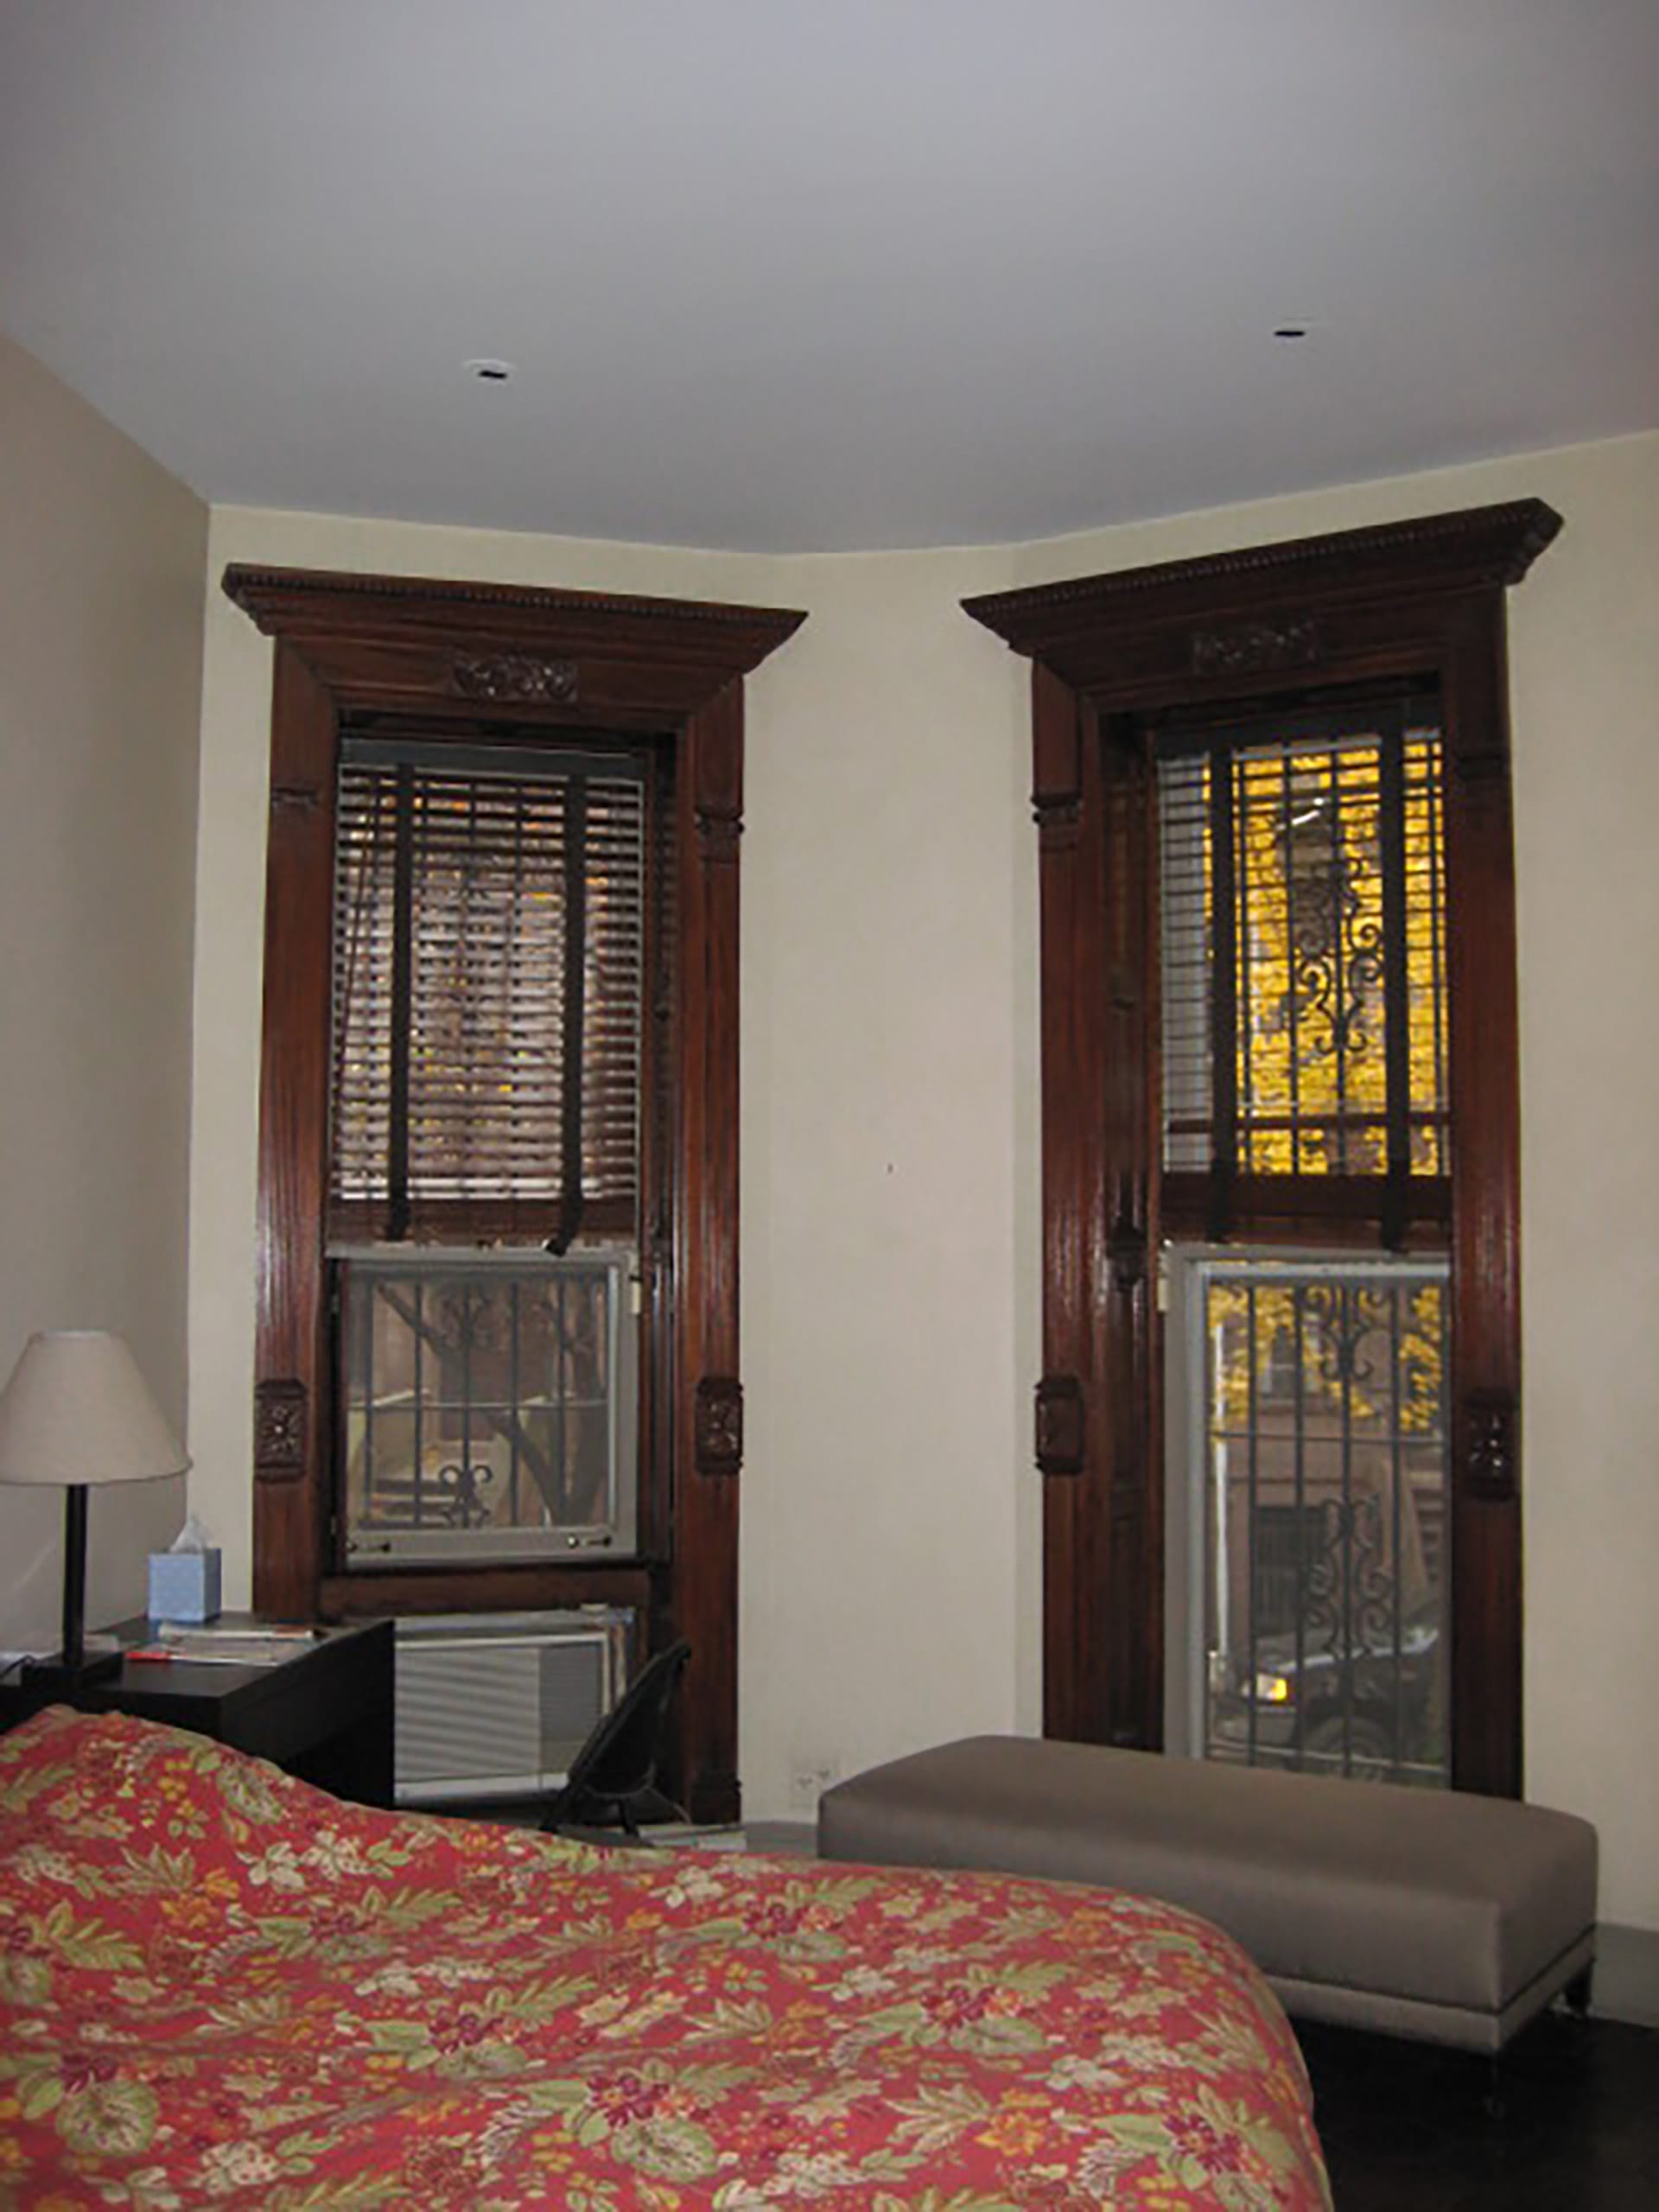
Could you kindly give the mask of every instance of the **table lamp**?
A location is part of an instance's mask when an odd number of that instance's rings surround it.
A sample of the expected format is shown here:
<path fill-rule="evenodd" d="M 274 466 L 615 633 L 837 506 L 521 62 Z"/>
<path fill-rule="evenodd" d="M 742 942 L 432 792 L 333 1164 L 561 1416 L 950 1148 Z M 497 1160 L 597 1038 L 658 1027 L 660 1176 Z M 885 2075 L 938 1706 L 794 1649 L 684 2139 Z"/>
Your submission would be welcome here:
<path fill-rule="evenodd" d="M 149 1480 L 184 1472 L 191 1463 L 156 1406 L 124 1338 L 111 1332 L 79 1330 L 36 1333 L 30 1338 L 0 1398 L 0 1484 L 60 1487 L 66 1491 L 62 1648 L 55 1660 L 29 1662 L 23 1679 L 31 1685 L 71 1689 L 118 1672 L 122 1662 L 118 1651 L 86 1658 L 84 1646 L 86 1485 Z"/>

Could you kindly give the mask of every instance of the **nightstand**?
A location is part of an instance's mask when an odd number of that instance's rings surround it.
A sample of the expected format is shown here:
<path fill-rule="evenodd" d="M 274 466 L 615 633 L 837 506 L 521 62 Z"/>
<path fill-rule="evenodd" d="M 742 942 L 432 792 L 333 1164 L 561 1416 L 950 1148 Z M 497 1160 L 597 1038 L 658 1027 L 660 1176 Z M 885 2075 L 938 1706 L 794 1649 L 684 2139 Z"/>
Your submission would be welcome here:
<path fill-rule="evenodd" d="M 344 1799 L 383 1807 L 392 1803 L 394 1689 L 392 1622 L 388 1620 L 325 1628 L 318 1639 L 272 1667 L 125 1661 L 119 1674 L 67 1696 L 13 1681 L 0 1684 L 0 1731 L 10 1728 L 50 1703 L 68 1703 L 86 1712 L 122 1712 L 191 1730 L 266 1759 Z M 142 1618 L 118 1623 L 114 1630 L 124 1649 L 151 1642 L 152 1626 Z M 251 1615 L 226 1612 L 209 1626 L 257 1626 Z"/>

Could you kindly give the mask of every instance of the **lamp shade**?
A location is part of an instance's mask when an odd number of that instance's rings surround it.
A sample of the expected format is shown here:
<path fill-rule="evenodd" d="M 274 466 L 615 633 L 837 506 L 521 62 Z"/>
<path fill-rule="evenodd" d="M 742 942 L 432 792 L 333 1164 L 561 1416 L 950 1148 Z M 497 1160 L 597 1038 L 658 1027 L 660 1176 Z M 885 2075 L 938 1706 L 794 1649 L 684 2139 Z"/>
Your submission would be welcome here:
<path fill-rule="evenodd" d="M 96 1330 L 38 1332 L 30 1338 L 0 1398 L 0 1484 L 63 1486 L 155 1479 L 187 1471 L 190 1460 L 158 1408 L 124 1337 Z"/>

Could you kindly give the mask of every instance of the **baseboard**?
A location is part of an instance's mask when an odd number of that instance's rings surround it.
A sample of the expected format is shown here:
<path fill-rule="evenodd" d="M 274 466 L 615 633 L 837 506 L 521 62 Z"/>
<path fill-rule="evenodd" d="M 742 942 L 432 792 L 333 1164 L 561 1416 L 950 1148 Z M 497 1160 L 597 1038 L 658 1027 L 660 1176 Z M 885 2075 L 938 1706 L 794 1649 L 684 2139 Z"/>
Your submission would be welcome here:
<path fill-rule="evenodd" d="M 816 1856 L 817 1842 L 815 1824 L 804 1821 L 751 1821 L 745 1823 L 748 1850 L 760 1853 L 810 1858 Z"/>
<path fill-rule="evenodd" d="M 1598 1952 L 1593 1986 L 1592 2012 L 1597 2016 L 1646 2026 L 1659 2026 L 1659 1930 L 1603 1923 L 1598 1928 Z"/>

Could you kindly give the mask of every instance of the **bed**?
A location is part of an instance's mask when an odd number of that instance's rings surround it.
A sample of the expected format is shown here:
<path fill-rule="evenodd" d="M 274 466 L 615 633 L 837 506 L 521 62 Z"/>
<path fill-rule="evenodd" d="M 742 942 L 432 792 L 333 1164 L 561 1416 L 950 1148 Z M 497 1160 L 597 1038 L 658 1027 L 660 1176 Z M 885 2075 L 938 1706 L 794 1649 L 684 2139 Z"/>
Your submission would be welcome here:
<path fill-rule="evenodd" d="M 1185 1911 L 1127 1894 L 988 1875 L 899 1872 L 692 1850 L 613 1851 L 493 1826 L 351 1807 L 212 1741 L 134 1719 L 52 1709 L 0 1739 L 0 2204 L 340 2212 L 408 2202 L 485 2212 L 556 2205 L 578 2212 L 752 2212 L 777 2205 L 845 2212 L 1077 2212 L 1097 2205 L 1311 2212 L 1330 2202 L 1299 2052 L 1274 1996 L 1230 1938 Z"/>

